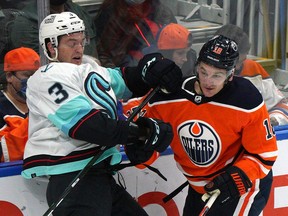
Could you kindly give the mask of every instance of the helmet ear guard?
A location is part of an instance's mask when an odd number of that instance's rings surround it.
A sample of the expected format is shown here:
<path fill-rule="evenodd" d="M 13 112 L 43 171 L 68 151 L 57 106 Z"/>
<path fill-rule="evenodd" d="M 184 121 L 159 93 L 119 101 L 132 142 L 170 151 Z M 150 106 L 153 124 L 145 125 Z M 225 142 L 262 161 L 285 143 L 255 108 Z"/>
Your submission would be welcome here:
<path fill-rule="evenodd" d="M 68 35 L 72 33 L 81 32 L 85 32 L 85 26 L 83 20 L 82 20 L 75 14 L 71 12 L 63 12 L 59 14 L 51 14 L 44 18 L 40 25 L 39 32 L 39 41 L 41 46 L 42 46 L 44 53 L 49 60 L 56 61 L 58 56 L 57 48 L 58 46 L 58 37 L 64 35 Z M 49 52 L 47 49 L 47 43 L 50 42 L 55 50 L 56 54 L 55 58 L 50 57 Z"/>
<path fill-rule="evenodd" d="M 227 84 L 231 77 L 233 77 L 235 70 L 235 68 L 227 72 L 227 77 L 225 81 L 225 84 Z"/>

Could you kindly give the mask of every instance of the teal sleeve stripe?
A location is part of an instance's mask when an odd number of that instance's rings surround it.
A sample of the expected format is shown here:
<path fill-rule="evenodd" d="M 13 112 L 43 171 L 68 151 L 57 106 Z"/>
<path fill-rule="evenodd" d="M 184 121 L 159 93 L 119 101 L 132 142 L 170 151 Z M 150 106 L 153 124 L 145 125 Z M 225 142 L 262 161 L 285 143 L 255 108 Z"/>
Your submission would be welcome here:
<path fill-rule="evenodd" d="M 22 171 L 21 174 L 24 178 L 31 179 L 33 175 L 34 176 L 35 176 L 56 175 L 66 173 L 82 170 L 89 162 L 92 158 L 92 157 L 84 160 L 67 163 L 65 164 L 61 164 L 53 166 L 41 166 L 35 167 L 28 169 Z M 96 164 L 109 157 L 112 156 L 110 163 L 112 165 L 114 165 L 120 163 L 122 159 L 122 154 L 118 151 L 116 147 L 112 147 L 104 152 L 98 159 L 95 163 Z"/>
<path fill-rule="evenodd" d="M 70 129 L 84 116 L 91 111 L 92 108 L 90 102 L 84 96 L 80 95 L 81 96 L 76 97 L 60 107 L 57 111 L 53 114 L 48 115 L 48 118 L 53 124 L 67 135 L 68 135 Z"/>
<path fill-rule="evenodd" d="M 127 99 L 131 97 L 132 96 L 132 92 L 128 89 L 122 76 L 122 74 L 120 68 L 116 68 L 112 69 L 111 68 L 107 68 L 108 71 L 110 75 L 111 79 L 111 86 L 116 95 L 117 99 Z"/>

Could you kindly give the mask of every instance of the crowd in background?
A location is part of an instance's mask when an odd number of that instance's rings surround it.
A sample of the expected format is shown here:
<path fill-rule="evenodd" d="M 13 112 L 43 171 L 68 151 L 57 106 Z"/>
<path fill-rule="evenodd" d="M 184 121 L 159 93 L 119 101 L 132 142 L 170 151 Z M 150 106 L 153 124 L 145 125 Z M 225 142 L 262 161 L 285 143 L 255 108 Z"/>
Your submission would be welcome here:
<path fill-rule="evenodd" d="M 142 96 L 148 94 L 149 88 L 161 83 L 172 93 L 177 92 L 181 81 L 179 76 L 175 78 L 175 82 L 171 81 L 171 74 L 177 75 L 178 68 L 181 69 L 183 80 L 181 97 L 188 97 L 197 94 L 220 103 L 227 99 L 223 95 L 227 86 L 237 93 L 239 89 L 229 86 L 229 82 L 251 89 L 256 101 L 252 101 L 249 106 L 259 110 L 254 117 L 244 114 L 238 123 L 251 128 L 249 132 L 243 132 L 243 142 L 250 137 L 257 122 L 264 119 L 269 112 L 270 118 L 269 122 L 274 126 L 288 124 L 288 109 L 287 100 L 277 88 L 271 77 L 260 64 L 247 58 L 250 48 L 250 44 L 247 34 L 239 27 L 235 25 L 224 25 L 215 32 L 215 37 L 205 42 L 199 54 L 193 47 L 193 35 L 185 26 L 178 24 L 176 18 L 171 9 L 159 0 L 104 0 L 96 16 L 92 17 L 85 9 L 70 0 L 50 0 L 50 14 L 43 25 L 49 24 L 49 20 L 58 19 L 60 23 L 67 18 L 76 20 L 81 23 L 75 24 L 78 31 L 71 31 L 72 38 L 57 33 L 69 27 L 60 25 L 55 29 L 43 28 L 39 35 L 37 8 L 37 1 L 17 1 L 18 8 L 12 7 L 11 1 L 4 1 L 0 5 L 2 14 L 0 40 L 1 85 L 0 100 L 0 130 L 1 144 L 0 152 L 1 162 L 7 162 L 15 160 L 22 160 L 26 143 L 28 138 L 28 124 L 31 136 L 37 133 L 35 113 L 39 113 L 41 109 L 33 99 L 42 93 L 30 89 L 28 97 L 28 103 L 33 108 L 32 119 L 36 126 L 29 124 L 29 110 L 26 101 L 26 92 L 27 84 L 37 89 L 36 76 L 42 77 L 36 72 L 40 66 L 40 53 L 39 46 L 43 48 L 45 56 L 52 62 L 66 62 L 74 64 L 66 67 L 79 72 L 79 66 L 83 65 L 83 70 L 87 70 L 83 63 L 87 63 L 108 76 L 118 101 L 117 107 L 106 112 L 113 116 L 114 111 L 120 116 L 113 119 L 125 119 L 131 112 L 130 108 L 125 108 L 129 102 L 128 98 L 118 96 L 118 90 L 123 95 L 127 93 L 126 88 L 133 89 L 132 96 L 137 98 L 136 106 L 143 100 Z M 235 159 L 225 173 L 209 179 L 215 184 L 211 189 L 208 184 L 202 186 L 205 190 L 200 192 L 194 186 L 190 188 L 187 200 L 196 200 L 202 202 L 199 194 L 203 193 L 210 197 L 219 188 L 227 193 L 222 198 L 224 203 L 234 195 L 238 200 L 231 206 L 236 208 L 240 196 L 249 190 L 257 179 L 271 177 L 269 170 L 276 159 L 276 155 L 268 154 L 260 160 L 266 168 L 268 172 L 260 171 L 253 161 L 254 169 L 260 172 L 258 176 L 253 171 Z M 63 138 L 76 145 L 82 145 L 78 140 L 84 140 L 91 143 L 100 141 L 92 136 L 86 137 L 83 128 L 91 126 L 91 122 L 81 124 L 75 123 L 78 115 L 82 114 L 87 107 L 81 108 L 77 107 L 77 114 L 71 111 L 71 115 L 65 119 L 58 111 L 68 110 L 68 106 L 53 113 L 51 104 L 47 119 L 65 131 L 68 135 Z M 257 161 L 261 154 L 266 154 L 264 150 L 258 151 L 254 148 L 237 140 L 231 144 L 237 143 L 240 147 L 233 152 L 236 158 L 240 158 L 247 153 L 248 157 L 254 157 Z M 50 207 L 60 193 L 57 188 L 62 181 L 57 176 L 63 174 L 59 171 L 51 180 L 47 195 Z M 30 145 L 26 154 L 26 164 L 24 174 L 30 179 L 34 172 L 32 147 L 36 144 L 35 140 L 30 140 Z M 170 119 L 157 114 L 157 105 L 150 116 L 160 118 L 155 124 L 162 125 L 168 140 L 170 131 L 168 123 L 164 128 L 162 120 Z M 62 89 L 65 85 L 64 81 L 51 89 L 50 95 L 55 90 L 65 98 L 59 98 L 60 103 L 68 97 L 67 93 Z M 144 69 L 146 64 L 151 71 L 161 74 L 161 77 L 145 77 Z M 235 186 L 236 180 L 230 178 L 236 174 L 244 185 L 244 192 Z M 139 119 L 138 126 L 153 128 L 153 123 L 148 120 Z M 166 150 L 159 146 L 156 150 L 152 148 L 141 163 L 149 159 L 154 151 L 160 152 Z M 140 215 L 146 215 L 128 196 L 126 198 Z M 133 67 L 137 71 L 141 68 L 144 81 L 131 73 Z M 170 97 L 166 95 L 159 96 L 158 101 L 180 99 L 175 96 Z M 71 181 L 79 169 L 75 168 L 72 175 L 65 176 L 66 183 Z M 275 139 L 269 138 L 270 151 L 275 151 Z M 161 62 L 164 66 L 154 65 L 149 68 L 151 59 Z M 243 77 L 251 81 L 256 88 L 244 81 L 238 81 L 238 77 Z M 185 116 L 179 109 L 172 106 L 171 110 L 176 110 L 180 117 Z M 229 105 L 245 109 L 237 103 L 231 100 Z M 183 214 L 191 215 L 188 203 Z M 218 84 L 213 87 L 207 80 L 211 78 Z M 226 58 L 227 62 L 215 62 L 216 58 Z M 108 161 L 104 160 L 98 165 L 106 167 Z M 185 174 L 185 162 L 179 160 Z M 56 14 L 63 14 L 63 18 L 50 16 Z M 211 48 L 224 45 L 219 51 Z M 101 181 L 110 184 L 110 177 Z M 197 213 L 201 210 L 205 203 L 198 206 Z M 55 37 L 49 33 L 54 32 L 62 37 Z M 220 92 L 221 99 L 212 97 Z M 240 126 L 233 131 L 238 136 L 237 130 L 241 131 Z M 146 146 L 142 143 L 141 151 L 145 151 Z M 125 82 L 119 77 L 120 73 L 124 76 Z M 250 153 L 239 151 L 242 147 Z M 193 179 L 190 175 L 188 179 L 192 185 Z M 215 59 L 209 59 L 215 51 Z M 76 84 L 71 81 L 71 85 L 77 89 Z M 142 84 L 137 86 L 131 80 Z M 227 53 L 222 53 L 222 49 L 227 49 Z M 62 185 L 60 190 L 65 189 L 66 185 Z M 239 101 L 244 100 L 241 93 Z M 105 84 L 101 83 L 101 88 L 105 88 Z M 174 140 L 173 145 L 174 147 L 178 141 Z M 258 137 L 260 143 L 265 142 Z M 116 154 L 109 152 L 111 157 Z M 165 109 L 159 108 L 165 114 Z M 269 186 L 270 179 L 265 184 Z M 71 12 L 69 16 L 64 12 Z M 217 88 L 216 94 L 212 91 Z M 261 209 L 266 205 L 261 204 Z M 69 104 L 70 109 L 74 105 Z M 58 157 L 52 154 L 54 159 Z M 90 176 L 92 180 L 96 176 Z"/>
<path fill-rule="evenodd" d="M 75 13 L 84 21 L 85 27 L 85 45 L 84 54 L 91 56 L 99 63 L 103 66 L 108 67 L 135 66 L 139 60 L 146 54 L 155 52 L 159 52 L 166 58 L 173 60 L 182 70 L 183 76 L 186 77 L 195 74 L 195 67 L 197 56 L 197 52 L 193 47 L 193 36 L 186 27 L 178 24 L 173 11 L 159 0 L 116 0 L 118 1 L 105 0 L 100 7 L 96 16 L 92 17 L 85 9 L 70 0 L 50 0 L 50 13 L 59 13 L 63 11 L 70 11 Z M 0 35 L 0 73 L 1 77 L 0 81 L 3 92 L 7 85 L 6 73 L 4 71 L 4 55 L 11 50 L 22 47 L 31 48 L 39 54 L 37 4 L 36 0 L 14 2 L 4 1 L 0 4 L 2 15 L 0 23 L 3 27 L 3 31 Z M 287 112 L 287 103 L 286 99 L 277 88 L 272 79 L 262 66 L 254 61 L 247 59 L 250 47 L 249 39 L 246 33 L 240 28 L 231 24 L 220 29 L 214 34 L 222 34 L 233 39 L 238 43 L 240 52 L 240 59 L 237 65 L 237 75 L 245 77 L 253 82 L 262 94 L 267 107 L 271 114 L 271 121 L 273 125 L 284 125 L 288 123 Z M 249 70 L 248 63 L 258 64 L 253 70 Z M 119 115 L 123 114 L 120 102 L 118 108 L 120 110 Z M 5 111 L 1 114 L 4 123 Z M 2 161 L 10 161 L 2 159 Z"/>

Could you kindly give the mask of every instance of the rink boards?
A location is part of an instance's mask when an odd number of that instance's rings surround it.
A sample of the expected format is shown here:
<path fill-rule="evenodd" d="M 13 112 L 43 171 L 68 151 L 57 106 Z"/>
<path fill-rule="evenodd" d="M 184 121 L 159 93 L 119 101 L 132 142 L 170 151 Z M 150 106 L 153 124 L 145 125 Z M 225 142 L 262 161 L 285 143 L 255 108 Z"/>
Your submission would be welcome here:
<path fill-rule="evenodd" d="M 153 165 L 153 167 L 157 167 L 159 170 L 167 179 L 166 181 L 153 172 L 146 168 L 141 170 L 134 167 L 127 168 L 121 171 L 123 178 L 121 182 L 125 182 L 127 189 L 132 195 L 145 209 L 150 216 L 179 216 L 181 215 L 187 191 L 187 187 L 185 188 L 171 200 L 165 204 L 161 199 L 186 181 L 184 177 L 180 173 L 176 167 L 171 150 L 167 149 Z M 26 216 L 38 216 L 43 214 L 48 208 L 45 196 L 46 187 L 48 182 L 46 178 L 39 178 L 31 180 L 26 180 L 20 176 L 22 161 L 0 164 L 0 215 Z M 263 216 L 278 215 L 286 215 L 288 211 L 288 168 L 287 164 L 288 146 L 288 126 L 275 127 L 279 154 L 278 158 L 273 167 L 274 177 L 273 186 L 268 203 L 262 214 Z M 118 179 L 117 174 L 114 178 Z M 125 155 L 123 154 L 125 160 Z"/>

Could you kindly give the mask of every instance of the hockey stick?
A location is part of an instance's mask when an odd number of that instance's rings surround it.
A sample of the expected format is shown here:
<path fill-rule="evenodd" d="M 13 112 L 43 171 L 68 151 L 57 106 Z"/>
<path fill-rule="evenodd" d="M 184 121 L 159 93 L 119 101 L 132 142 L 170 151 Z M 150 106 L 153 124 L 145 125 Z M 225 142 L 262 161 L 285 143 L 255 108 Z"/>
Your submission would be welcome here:
<path fill-rule="evenodd" d="M 73 180 L 66 188 L 57 201 L 53 203 L 43 215 L 44 216 L 48 216 L 52 214 L 53 212 L 58 206 L 72 190 L 77 184 L 86 174 L 94 164 L 107 149 L 111 148 L 112 147 L 102 146 L 100 150 L 89 162 L 77 175 Z M 160 90 L 160 87 L 157 87 L 151 91 L 145 98 L 143 101 L 133 112 L 127 119 L 127 121 L 132 121 L 133 119 L 149 101 L 155 94 L 157 92 Z"/>
<path fill-rule="evenodd" d="M 150 92 L 145 98 L 141 104 L 135 108 L 131 115 L 127 118 L 127 121 L 132 121 L 133 119 L 143 108 L 150 100 L 155 94 L 156 93 L 160 90 L 160 87 L 158 86 Z"/>
<path fill-rule="evenodd" d="M 217 198 L 220 194 L 220 190 L 216 190 L 213 194 L 209 199 L 208 201 L 205 205 L 201 212 L 200 212 L 199 216 L 205 216 L 210 209 Z M 205 195 L 204 193 L 203 197 Z"/>

